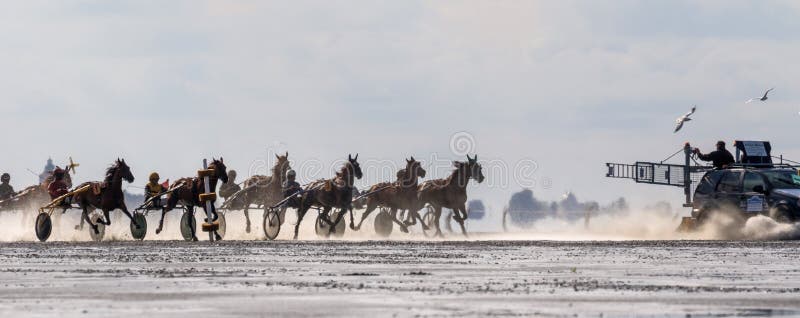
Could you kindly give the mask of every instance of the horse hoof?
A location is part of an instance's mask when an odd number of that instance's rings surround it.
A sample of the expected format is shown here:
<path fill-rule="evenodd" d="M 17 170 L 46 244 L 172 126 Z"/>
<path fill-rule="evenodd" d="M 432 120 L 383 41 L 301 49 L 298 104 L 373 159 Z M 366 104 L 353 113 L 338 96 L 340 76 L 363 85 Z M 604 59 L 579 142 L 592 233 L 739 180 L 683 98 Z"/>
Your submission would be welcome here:
<path fill-rule="evenodd" d="M 78 225 L 77 225 L 73 228 L 76 230 L 80 230 L 80 226 Z"/>
<path fill-rule="evenodd" d="M 401 232 L 405 233 L 409 233 L 409 231 L 407 227 L 404 226 L 399 228 Z"/>
<path fill-rule="evenodd" d="M 220 241 L 224 239 L 220 236 L 220 235 L 216 235 L 215 238 L 216 241 Z"/>
<path fill-rule="evenodd" d="M 247 224 L 246 229 L 246 233 L 250 233 L 251 231 L 251 229 L 250 224 Z"/>
<path fill-rule="evenodd" d="M 196 242 L 200 240 L 196 237 L 193 237 L 192 240 L 194 242 Z"/>
<path fill-rule="evenodd" d="M 95 235 L 99 235 L 100 233 L 97 227 L 94 227 L 93 230 L 95 234 Z"/>

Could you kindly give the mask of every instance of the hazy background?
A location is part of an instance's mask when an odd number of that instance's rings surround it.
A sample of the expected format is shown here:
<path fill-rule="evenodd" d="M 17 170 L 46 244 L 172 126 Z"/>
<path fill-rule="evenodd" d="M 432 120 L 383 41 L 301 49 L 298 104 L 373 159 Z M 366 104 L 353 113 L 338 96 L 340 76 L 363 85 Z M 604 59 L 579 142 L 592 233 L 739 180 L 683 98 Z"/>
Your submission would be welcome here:
<path fill-rule="evenodd" d="M 682 201 L 682 189 L 642 185 L 604 178 L 606 162 L 659 161 L 680 148 L 686 140 L 709 151 L 716 140 L 751 139 L 772 141 L 774 153 L 800 159 L 800 140 L 796 137 L 800 106 L 795 88 L 800 82 L 800 1 L 202 1 L 6 1 L 0 11 L 0 103 L 4 136 L 0 141 L 3 154 L 0 169 L 12 173 L 12 184 L 19 189 L 38 180 L 27 168 L 39 173 L 49 155 L 61 166 L 69 155 L 81 163 L 76 180 L 100 180 L 105 167 L 118 157 L 126 158 L 137 178 L 135 186 L 143 185 L 149 172 L 158 170 L 165 179 L 193 175 L 203 157 L 222 156 L 230 168 L 265 173 L 272 150 L 288 150 L 294 166 L 313 159 L 324 167 L 318 176 L 303 175 L 304 180 L 330 175 L 330 166 L 350 153 L 359 153 L 362 161 L 401 163 L 409 155 L 425 161 L 464 159 L 452 153 L 449 140 L 457 132 L 468 131 L 481 161 L 504 162 L 511 168 L 523 160 L 536 163 L 536 171 L 526 170 L 526 185 L 513 183 L 513 171 L 505 171 L 507 182 L 470 186 L 470 197 L 485 199 L 492 209 L 501 209 L 512 192 L 529 185 L 539 199 L 554 200 L 571 189 L 583 200 L 607 202 L 624 195 L 636 206 L 666 199 L 677 207 Z M 694 105 L 698 105 L 697 115 L 679 134 L 673 134 L 674 119 Z M 743 104 L 772 86 L 776 87 L 768 103 Z M 447 176 L 449 167 L 430 168 L 428 178 Z M 390 173 L 359 182 L 360 186 L 394 177 Z"/>

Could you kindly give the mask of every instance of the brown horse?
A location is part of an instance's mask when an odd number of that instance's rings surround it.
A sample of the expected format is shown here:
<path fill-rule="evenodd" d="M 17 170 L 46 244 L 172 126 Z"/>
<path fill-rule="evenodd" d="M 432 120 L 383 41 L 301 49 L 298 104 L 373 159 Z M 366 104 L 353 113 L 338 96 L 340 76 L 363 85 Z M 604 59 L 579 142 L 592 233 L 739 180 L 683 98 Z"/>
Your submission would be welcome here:
<path fill-rule="evenodd" d="M 448 208 L 453 210 L 454 214 L 453 218 L 458 222 L 464 235 L 467 235 L 464 223 L 468 216 L 465 204 L 467 200 L 466 188 L 470 178 L 480 183 L 484 180 L 481 166 L 477 161 L 477 154 L 474 158 L 470 158 L 467 154 L 467 162 L 454 161 L 455 169 L 448 178 L 426 181 L 420 185 L 417 193 L 418 203 L 416 211 L 423 207 L 426 203 L 431 205 L 434 209 L 435 213 L 436 236 L 443 236 L 439 224 L 442 208 Z"/>
<path fill-rule="evenodd" d="M 419 162 L 412 157 L 406 160 L 406 167 L 398 172 L 397 179 L 395 182 L 385 182 L 374 185 L 367 190 L 367 193 L 372 193 L 366 197 L 366 208 L 358 225 L 350 224 L 351 229 L 355 230 L 359 230 L 364 221 L 372 211 L 379 207 L 389 208 L 394 222 L 399 225 L 402 232 L 408 232 L 406 224 L 397 219 L 397 210 L 411 210 L 416 206 L 418 182 L 418 178 L 425 178 L 426 172 Z"/>
<path fill-rule="evenodd" d="M 324 179 L 313 182 L 307 186 L 301 196 L 300 205 L 297 222 L 294 231 L 294 240 L 298 238 L 299 227 L 304 216 L 311 207 L 319 207 L 323 210 L 319 218 L 330 227 L 329 233 L 333 233 L 347 210 L 350 214 L 351 225 L 354 222 L 352 202 L 354 186 L 353 185 L 355 179 L 361 179 L 363 175 L 359 163 L 357 162 L 358 154 L 354 157 L 348 154 L 348 160 L 343 166 L 334 179 Z M 330 212 L 334 207 L 341 210 L 335 221 L 330 222 Z"/>
<path fill-rule="evenodd" d="M 275 154 L 277 161 L 271 170 L 272 175 L 268 176 L 256 175 L 249 178 L 244 181 L 242 189 L 233 195 L 223 204 L 223 208 L 233 210 L 243 209 L 244 214 L 246 218 L 246 232 L 250 233 L 251 223 L 249 216 L 249 209 L 251 204 L 255 204 L 259 207 L 274 205 L 283 199 L 282 194 L 282 185 L 285 180 L 287 171 L 291 169 L 288 158 L 288 151 L 283 156 Z"/>
<path fill-rule="evenodd" d="M 98 226 L 89 218 L 90 210 L 99 209 L 103 211 L 104 219 L 101 223 L 105 225 L 111 225 L 111 220 L 109 214 L 111 210 L 120 209 L 133 222 L 138 229 L 141 226 L 133 220 L 133 216 L 128 210 L 125 203 L 122 188 L 122 184 L 123 180 L 129 183 L 133 182 L 134 178 L 129 167 L 124 160 L 117 159 L 114 165 L 107 169 L 104 182 L 86 182 L 75 188 L 78 189 L 90 185 L 91 187 L 85 191 L 76 194 L 73 198 L 73 203 L 77 203 L 83 210 L 82 215 L 81 228 L 84 220 L 90 225 L 96 234 L 99 234 Z"/>
<path fill-rule="evenodd" d="M 205 182 L 204 178 L 195 177 L 178 179 L 170 188 L 171 193 L 168 196 L 166 205 L 162 210 L 162 214 L 156 234 L 159 234 L 163 228 L 163 224 L 166 213 L 174 209 L 179 202 L 194 216 L 194 206 L 202 206 L 205 211 L 206 207 L 199 199 L 199 194 L 205 192 Z M 207 168 L 214 171 L 214 175 L 209 177 L 209 187 L 211 191 L 215 191 L 218 180 L 226 183 L 228 179 L 227 170 L 222 157 L 219 160 L 213 159 Z M 189 218 L 190 224 L 189 224 L 194 242 L 198 240 L 195 232 L 194 217 Z M 212 200 L 212 222 L 217 220 L 218 216 Z M 215 231 L 216 240 L 220 240 L 223 238 Z"/>

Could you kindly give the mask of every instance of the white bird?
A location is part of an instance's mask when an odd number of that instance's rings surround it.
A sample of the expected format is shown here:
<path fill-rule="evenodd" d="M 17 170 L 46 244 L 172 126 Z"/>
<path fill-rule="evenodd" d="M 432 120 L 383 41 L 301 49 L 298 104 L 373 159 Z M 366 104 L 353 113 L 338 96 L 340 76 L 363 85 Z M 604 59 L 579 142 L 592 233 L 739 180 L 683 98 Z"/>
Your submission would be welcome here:
<path fill-rule="evenodd" d="M 677 133 L 683 126 L 686 121 L 690 121 L 691 120 L 690 116 L 696 111 L 696 105 L 694 105 L 690 111 L 684 115 L 676 119 L 676 123 L 677 125 L 673 133 Z"/>
<path fill-rule="evenodd" d="M 745 102 L 747 104 L 757 100 L 762 101 L 766 101 L 768 98 L 768 93 L 774 89 L 774 87 L 767 90 L 766 91 L 762 97 L 758 98 L 752 98 Z"/>

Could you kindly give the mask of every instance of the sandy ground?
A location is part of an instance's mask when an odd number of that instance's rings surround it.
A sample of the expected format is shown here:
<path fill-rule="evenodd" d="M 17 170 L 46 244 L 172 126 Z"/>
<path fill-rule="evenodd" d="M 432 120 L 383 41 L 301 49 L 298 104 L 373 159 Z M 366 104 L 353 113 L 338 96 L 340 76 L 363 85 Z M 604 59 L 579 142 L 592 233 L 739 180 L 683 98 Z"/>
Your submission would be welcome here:
<path fill-rule="evenodd" d="M 0 243 L 0 317 L 171 317 L 306 316 L 606 316 L 644 315 L 651 316 L 800 316 L 800 241 L 771 242 L 709 241 L 616 241 L 594 242 L 524 241 L 235 241 L 189 243 L 184 241 Z"/>

